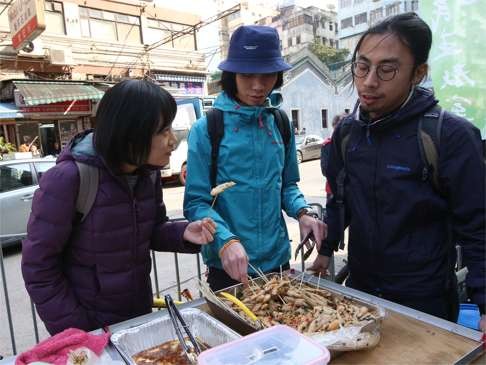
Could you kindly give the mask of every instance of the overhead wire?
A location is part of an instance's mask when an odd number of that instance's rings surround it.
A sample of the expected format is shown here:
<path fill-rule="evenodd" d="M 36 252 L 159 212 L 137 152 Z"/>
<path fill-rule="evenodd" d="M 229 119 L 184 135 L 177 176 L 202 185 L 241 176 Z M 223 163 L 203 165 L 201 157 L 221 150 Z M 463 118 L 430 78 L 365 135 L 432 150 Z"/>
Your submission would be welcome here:
<path fill-rule="evenodd" d="M 10 0 L 4 7 L 0 12 L 0 15 L 2 15 L 7 8 L 12 4 L 13 0 Z"/>

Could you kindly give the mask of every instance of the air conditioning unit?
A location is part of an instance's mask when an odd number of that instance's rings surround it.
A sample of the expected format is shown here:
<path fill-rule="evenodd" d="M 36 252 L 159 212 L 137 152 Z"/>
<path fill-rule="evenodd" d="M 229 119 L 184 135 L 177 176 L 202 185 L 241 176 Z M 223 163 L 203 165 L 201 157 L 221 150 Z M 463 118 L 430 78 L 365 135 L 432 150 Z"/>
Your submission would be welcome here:
<path fill-rule="evenodd" d="M 51 48 L 48 50 L 49 56 L 49 60 L 52 65 L 72 65 L 75 63 L 74 62 L 71 49 L 61 49 Z"/>
<path fill-rule="evenodd" d="M 18 56 L 24 57 L 37 58 L 43 58 L 47 55 L 44 49 L 42 39 L 38 38 L 31 42 L 31 44 L 18 51 Z"/>

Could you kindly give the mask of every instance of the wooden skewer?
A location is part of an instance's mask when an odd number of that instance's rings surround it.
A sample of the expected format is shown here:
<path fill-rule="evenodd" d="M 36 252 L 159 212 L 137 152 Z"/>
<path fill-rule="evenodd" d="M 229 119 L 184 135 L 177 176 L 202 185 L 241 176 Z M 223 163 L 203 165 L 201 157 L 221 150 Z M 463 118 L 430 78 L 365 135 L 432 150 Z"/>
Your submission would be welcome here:
<path fill-rule="evenodd" d="M 219 195 L 216 195 L 213 200 L 211 206 L 212 209 L 214 205 L 218 196 Z"/>

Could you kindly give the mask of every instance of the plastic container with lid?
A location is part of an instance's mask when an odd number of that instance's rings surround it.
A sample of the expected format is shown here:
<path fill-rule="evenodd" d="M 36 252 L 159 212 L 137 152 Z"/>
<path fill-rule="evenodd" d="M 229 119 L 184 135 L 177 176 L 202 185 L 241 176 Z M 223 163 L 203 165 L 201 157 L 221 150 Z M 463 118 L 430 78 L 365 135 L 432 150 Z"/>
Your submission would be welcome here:
<path fill-rule="evenodd" d="M 201 353 L 198 358 L 198 365 L 327 365 L 330 359 L 330 353 L 326 348 L 319 345 L 290 327 L 283 325 L 278 325 L 260 331 L 237 340 L 212 348 Z"/>
<path fill-rule="evenodd" d="M 477 330 L 479 330 L 479 324 L 481 315 L 479 309 L 479 308 L 476 304 L 460 303 L 460 309 L 457 323 L 464 326 Z"/>

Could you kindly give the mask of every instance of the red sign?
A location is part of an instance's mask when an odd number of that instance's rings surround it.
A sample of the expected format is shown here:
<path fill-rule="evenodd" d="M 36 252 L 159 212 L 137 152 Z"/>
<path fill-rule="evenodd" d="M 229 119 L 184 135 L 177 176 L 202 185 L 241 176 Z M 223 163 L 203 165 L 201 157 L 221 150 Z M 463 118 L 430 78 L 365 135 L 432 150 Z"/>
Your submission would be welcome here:
<path fill-rule="evenodd" d="M 20 107 L 20 112 L 24 114 L 40 113 L 43 114 L 61 114 L 68 115 L 80 114 L 85 115 L 91 113 L 91 104 L 90 100 L 80 100 L 78 101 L 66 101 L 55 103 L 49 104 L 45 104 L 34 106 L 26 106 Z"/>
<path fill-rule="evenodd" d="M 8 14 L 10 28 L 12 39 L 12 44 L 15 49 L 21 49 L 27 42 L 31 41 L 44 31 L 45 27 L 44 12 L 44 2 L 41 0 L 16 0 L 9 9 Z"/>

